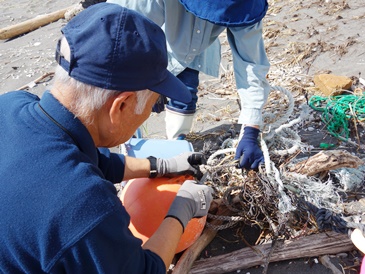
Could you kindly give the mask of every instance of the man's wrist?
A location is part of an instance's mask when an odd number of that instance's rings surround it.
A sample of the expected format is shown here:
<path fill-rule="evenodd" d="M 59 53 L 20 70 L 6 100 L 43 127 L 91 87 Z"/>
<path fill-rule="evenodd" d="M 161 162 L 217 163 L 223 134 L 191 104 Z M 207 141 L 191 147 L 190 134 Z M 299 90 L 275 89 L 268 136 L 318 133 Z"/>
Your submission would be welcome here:
<path fill-rule="evenodd" d="M 179 222 L 182 228 L 183 233 L 185 231 L 185 227 L 183 222 L 177 217 L 172 215 L 168 215 L 164 218 L 167 219 L 165 218 L 170 218 L 174 219 Z"/>
<path fill-rule="evenodd" d="M 244 123 L 243 127 L 252 127 L 258 129 L 260 129 L 260 126 L 259 125 L 245 124 Z"/>
<path fill-rule="evenodd" d="M 249 127 L 245 128 L 243 139 L 244 138 L 252 138 L 256 140 L 257 140 L 258 137 L 260 132 L 260 129 L 253 127 Z"/>
<path fill-rule="evenodd" d="M 149 159 L 150 165 L 150 173 L 149 178 L 156 178 L 158 174 L 157 167 L 157 158 L 152 156 L 147 157 L 148 161 Z"/>

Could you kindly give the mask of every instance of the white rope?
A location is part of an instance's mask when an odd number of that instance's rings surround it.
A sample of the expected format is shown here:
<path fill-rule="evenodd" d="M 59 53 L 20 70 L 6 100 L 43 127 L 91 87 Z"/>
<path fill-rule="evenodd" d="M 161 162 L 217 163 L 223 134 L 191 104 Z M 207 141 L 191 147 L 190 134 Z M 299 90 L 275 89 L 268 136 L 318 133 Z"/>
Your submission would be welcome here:
<path fill-rule="evenodd" d="M 306 201 L 307 201 L 319 208 L 324 208 L 329 209 L 337 213 L 341 213 L 342 209 L 338 206 L 341 204 L 342 200 L 333 182 L 330 178 L 325 182 L 323 182 L 318 179 L 314 177 L 304 175 L 296 173 L 291 172 L 289 173 L 284 173 L 284 185 L 293 186 L 299 194 L 304 197 Z"/>
<path fill-rule="evenodd" d="M 274 163 L 271 163 L 274 174 L 271 173 L 269 176 L 271 184 L 276 183 L 280 197 L 279 198 L 279 203 L 278 208 L 280 212 L 284 214 L 294 210 L 297 209 L 291 203 L 291 201 L 284 191 L 284 186 L 282 181 L 280 177 L 280 173 L 278 169 L 275 167 Z"/>
<path fill-rule="evenodd" d="M 213 162 L 216 157 L 222 154 L 233 153 L 231 152 L 235 153 L 236 149 L 234 148 L 224 148 L 226 149 L 222 149 L 218 150 L 211 155 L 208 159 L 207 161 L 207 165 L 212 165 L 215 163 Z"/>
<path fill-rule="evenodd" d="M 306 146 L 301 143 L 301 138 L 297 133 L 290 129 L 290 127 L 303 121 L 308 116 L 309 110 L 309 106 L 303 105 L 301 113 L 299 117 L 291 121 L 287 122 L 289 118 L 292 114 L 294 107 L 294 100 L 291 92 L 284 88 L 275 86 L 270 89 L 275 91 L 279 91 L 287 97 L 288 102 L 288 106 L 285 113 L 279 118 L 271 124 L 267 124 L 266 126 L 269 130 L 266 133 L 264 137 L 267 142 L 268 142 L 267 147 L 274 147 L 274 144 L 280 144 L 284 145 L 285 149 L 271 149 L 272 154 L 281 156 L 290 155 L 295 153 L 299 150 L 304 150 Z M 285 137 L 285 135 L 289 135 L 289 137 Z M 292 147 L 288 148 L 290 144 Z"/>
<path fill-rule="evenodd" d="M 266 127 L 272 128 L 274 129 L 281 125 L 286 123 L 288 120 L 293 111 L 294 107 L 294 100 L 292 95 L 291 92 L 286 89 L 282 87 L 276 86 L 272 86 L 271 89 L 273 91 L 279 91 L 281 92 L 287 97 L 288 101 L 288 107 L 285 113 L 278 119 L 273 123 L 269 124 L 266 124 Z"/>
<path fill-rule="evenodd" d="M 280 135 L 279 137 L 282 144 L 286 146 L 292 144 L 292 147 L 287 149 L 277 150 L 279 149 L 274 149 L 272 150 L 272 154 L 282 156 L 295 154 L 294 153 L 301 149 L 301 139 L 299 135 L 294 131 L 288 128 L 283 129 L 282 133 L 283 132 L 287 133 L 291 138 L 284 137 Z"/>
<path fill-rule="evenodd" d="M 264 139 L 262 137 L 260 141 L 261 145 L 261 148 L 264 156 L 265 166 L 266 173 L 267 175 L 271 173 L 271 166 L 270 164 L 271 162 L 269 153 L 268 148 Z"/>

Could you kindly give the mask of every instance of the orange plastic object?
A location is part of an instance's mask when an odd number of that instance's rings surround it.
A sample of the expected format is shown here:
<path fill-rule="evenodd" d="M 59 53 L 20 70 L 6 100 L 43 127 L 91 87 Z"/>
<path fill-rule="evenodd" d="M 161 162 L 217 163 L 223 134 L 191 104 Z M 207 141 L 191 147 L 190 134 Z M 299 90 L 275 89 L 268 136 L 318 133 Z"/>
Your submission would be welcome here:
<path fill-rule="evenodd" d="M 132 232 L 134 236 L 140 238 L 144 243 L 152 236 L 164 219 L 173 200 L 182 183 L 191 177 L 183 176 L 172 178 L 159 178 L 151 179 L 145 178 L 130 180 L 123 190 L 121 200 L 131 218 L 129 228 Z M 186 249 L 196 241 L 200 235 L 206 223 L 206 216 L 192 219 L 188 224 L 181 238 L 176 251 L 178 253 Z"/>

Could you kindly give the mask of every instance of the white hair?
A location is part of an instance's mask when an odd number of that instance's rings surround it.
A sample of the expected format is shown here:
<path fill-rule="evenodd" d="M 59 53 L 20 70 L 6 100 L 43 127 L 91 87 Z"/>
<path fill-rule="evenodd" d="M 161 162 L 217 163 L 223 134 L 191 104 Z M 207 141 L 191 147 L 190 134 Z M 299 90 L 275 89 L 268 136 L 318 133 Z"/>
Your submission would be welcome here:
<path fill-rule="evenodd" d="M 91 117 L 94 112 L 101 109 L 109 99 L 114 97 L 121 93 L 122 91 L 104 89 L 83 83 L 69 76 L 67 72 L 62 67 L 58 65 L 55 72 L 55 82 L 59 83 L 72 91 L 69 93 L 71 103 L 69 106 L 71 112 L 74 113 L 75 117 L 82 117 L 84 122 L 89 124 L 93 122 Z M 135 114 L 142 114 L 148 100 L 152 94 L 152 91 L 146 89 L 146 90 L 135 91 L 137 98 L 137 104 L 135 108 Z M 64 37 L 61 43 L 61 51 L 65 59 L 69 61 L 69 47 L 66 39 Z"/>

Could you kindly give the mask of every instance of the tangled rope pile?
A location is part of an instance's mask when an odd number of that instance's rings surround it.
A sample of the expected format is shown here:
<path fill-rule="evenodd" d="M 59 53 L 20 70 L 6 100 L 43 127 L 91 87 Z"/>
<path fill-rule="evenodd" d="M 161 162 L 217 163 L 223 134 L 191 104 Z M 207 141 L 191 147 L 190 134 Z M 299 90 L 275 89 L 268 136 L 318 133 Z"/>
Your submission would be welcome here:
<path fill-rule="evenodd" d="M 340 140 L 345 141 L 349 141 L 350 135 L 349 122 L 352 121 L 357 122 L 361 122 L 365 120 L 365 98 L 362 93 L 361 95 L 350 94 L 348 95 L 341 95 L 324 97 L 318 96 L 312 96 L 309 101 L 309 105 L 315 110 L 322 112 L 321 116 L 322 120 L 325 124 L 329 133 Z"/>
<path fill-rule="evenodd" d="M 207 225 L 212 228 L 218 230 L 227 228 L 240 221 L 250 225 L 257 225 L 263 230 L 267 229 L 275 236 L 295 237 L 299 232 L 305 229 L 308 235 L 320 229 L 332 229 L 339 232 L 345 232 L 352 228 L 356 227 L 365 232 L 364 225 L 346 221 L 342 218 L 343 214 L 340 205 L 342 201 L 341 197 L 338 193 L 338 188 L 330 178 L 325 183 L 317 178 L 287 171 L 283 166 L 283 156 L 309 151 L 309 146 L 302 143 L 300 137 L 291 127 L 305 120 L 310 110 L 308 106 L 303 105 L 300 116 L 291 120 L 294 104 L 294 99 L 289 91 L 280 87 L 272 87 L 270 96 L 276 97 L 268 101 L 272 104 L 276 101 L 276 105 L 269 106 L 264 115 L 265 126 L 261 138 L 261 146 L 265 159 L 265 166 L 261 168 L 259 172 L 246 172 L 236 168 L 236 163 L 233 159 L 238 139 L 229 138 L 222 143 L 222 147 L 210 156 L 204 169 L 209 173 L 209 182 L 215 190 L 217 198 L 221 198 L 224 204 L 233 212 L 235 216 L 216 216 L 209 213 L 208 218 L 226 221 L 223 225 Z"/>

